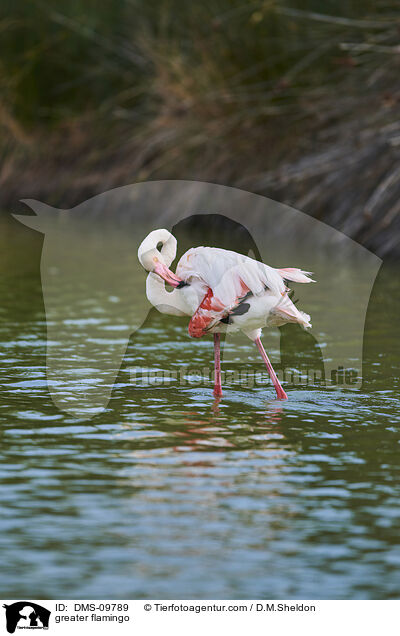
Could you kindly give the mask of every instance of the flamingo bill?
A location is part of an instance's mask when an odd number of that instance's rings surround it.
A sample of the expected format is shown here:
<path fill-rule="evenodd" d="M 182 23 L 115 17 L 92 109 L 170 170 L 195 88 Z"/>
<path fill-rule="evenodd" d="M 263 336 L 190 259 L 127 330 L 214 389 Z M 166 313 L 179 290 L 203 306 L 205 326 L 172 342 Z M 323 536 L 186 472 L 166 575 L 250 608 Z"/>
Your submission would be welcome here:
<path fill-rule="evenodd" d="M 168 267 L 159 261 L 155 265 L 154 272 L 160 276 L 165 282 L 175 288 L 182 285 L 183 281 L 175 275 L 172 271 L 168 269 Z"/>

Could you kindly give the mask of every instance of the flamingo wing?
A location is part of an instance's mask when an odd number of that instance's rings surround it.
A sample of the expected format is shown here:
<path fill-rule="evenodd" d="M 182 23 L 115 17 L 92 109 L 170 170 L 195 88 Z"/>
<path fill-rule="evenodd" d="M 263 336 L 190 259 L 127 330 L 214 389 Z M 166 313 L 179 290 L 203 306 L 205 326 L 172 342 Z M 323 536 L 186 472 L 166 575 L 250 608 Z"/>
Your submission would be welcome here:
<path fill-rule="evenodd" d="M 250 290 L 255 296 L 264 293 L 266 287 L 278 295 L 285 291 L 283 276 L 275 269 L 244 255 L 229 250 L 207 247 L 198 247 L 190 250 L 183 255 L 178 264 L 176 271 L 177 276 L 189 283 L 200 280 L 206 286 L 205 294 L 210 287 L 214 294 L 228 310 L 233 307 L 242 296 Z"/>
<path fill-rule="evenodd" d="M 242 305 L 244 299 L 249 295 L 261 295 L 267 287 L 279 297 L 286 291 L 282 276 L 275 270 L 246 256 L 227 250 L 205 247 L 199 247 L 190 250 L 184 254 L 178 264 L 176 272 L 178 276 L 190 284 L 197 283 L 201 285 L 204 293 L 202 299 L 189 324 L 189 332 L 192 337 L 199 337 L 205 334 L 213 325 L 222 320 L 226 322 L 226 318 L 236 311 L 245 313 L 247 307 Z"/>

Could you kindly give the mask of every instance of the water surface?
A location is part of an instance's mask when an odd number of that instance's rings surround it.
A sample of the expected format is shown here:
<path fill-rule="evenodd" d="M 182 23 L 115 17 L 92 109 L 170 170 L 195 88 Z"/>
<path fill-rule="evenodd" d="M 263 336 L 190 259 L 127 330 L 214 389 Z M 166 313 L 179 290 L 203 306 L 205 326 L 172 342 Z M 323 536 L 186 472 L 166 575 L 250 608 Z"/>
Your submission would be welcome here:
<path fill-rule="evenodd" d="M 184 386 L 173 380 L 163 385 L 146 386 L 131 382 L 132 368 L 167 370 L 208 367 L 212 357 L 212 341 L 193 341 L 187 336 L 185 319 L 165 317 L 153 312 L 140 330 L 131 337 L 107 410 L 91 419 L 77 418 L 56 408 L 50 398 L 46 377 L 46 324 L 39 277 L 40 235 L 11 227 L 4 230 L 1 243 L 0 373 L 1 383 L 0 597 L 8 597 L 65 598 L 396 598 L 400 593 L 400 509 L 399 504 L 400 450 L 398 320 L 400 310 L 398 268 L 384 264 L 376 282 L 367 318 L 362 389 L 316 386 L 288 387 L 289 402 L 276 402 L 270 386 L 245 387 L 233 380 L 224 386 L 224 398 L 218 403 L 212 399 L 212 382 L 201 386 L 190 376 Z M 278 359 L 279 332 L 264 337 L 272 358 Z M 90 368 L 70 380 L 90 389 L 92 376 Z M 119 326 L 104 320 L 104 347 L 107 352 L 107 336 Z M 237 346 L 248 346 L 250 363 L 262 372 L 249 343 L 240 340 Z M 336 315 L 345 321 L 345 308 Z M 300 351 L 297 364 L 305 362 Z"/>

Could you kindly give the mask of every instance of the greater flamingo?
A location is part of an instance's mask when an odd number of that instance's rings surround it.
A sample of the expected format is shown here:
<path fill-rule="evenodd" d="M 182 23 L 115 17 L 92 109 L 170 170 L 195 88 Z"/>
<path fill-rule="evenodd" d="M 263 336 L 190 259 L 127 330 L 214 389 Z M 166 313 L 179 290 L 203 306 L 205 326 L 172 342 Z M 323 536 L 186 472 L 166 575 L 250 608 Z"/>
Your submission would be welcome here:
<path fill-rule="evenodd" d="M 176 256 L 177 240 L 167 229 L 159 229 L 151 232 L 139 246 L 138 257 L 141 264 L 149 273 L 146 282 L 146 295 L 151 304 L 162 313 L 181 316 L 190 315 L 189 335 L 197 338 L 210 333 L 214 334 L 214 354 L 215 376 L 214 396 L 222 396 L 220 356 L 220 333 L 240 330 L 256 344 L 276 390 L 277 399 L 283 400 L 287 398 L 261 342 L 261 328 L 268 326 L 280 326 L 288 322 L 297 323 L 306 328 L 311 327 L 310 316 L 298 310 L 289 297 L 286 281 L 305 283 L 314 282 L 310 277 L 311 272 L 306 272 L 296 268 L 272 268 L 247 256 L 228 250 L 211 247 L 198 247 L 189 249 L 179 260 L 175 275 L 169 268 Z M 173 291 L 167 291 L 165 283 L 173 287 Z"/>

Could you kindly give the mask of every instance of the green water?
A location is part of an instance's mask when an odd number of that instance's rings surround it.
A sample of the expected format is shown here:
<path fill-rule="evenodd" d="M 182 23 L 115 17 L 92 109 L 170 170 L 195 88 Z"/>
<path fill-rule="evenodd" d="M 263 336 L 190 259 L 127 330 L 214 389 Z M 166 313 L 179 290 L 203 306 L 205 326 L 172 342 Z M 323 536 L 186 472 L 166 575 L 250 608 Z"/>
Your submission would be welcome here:
<path fill-rule="evenodd" d="M 177 369 L 209 366 L 212 354 L 211 341 L 195 341 L 187 337 L 185 320 L 152 313 L 141 329 L 131 338 L 106 411 L 90 420 L 78 419 L 54 407 L 46 381 L 46 325 L 39 274 L 41 235 L 12 226 L 3 231 L 1 245 L 0 371 L 1 381 L 0 597 L 9 598 L 121 598 L 397 598 L 400 593 L 400 456 L 398 316 L 400 310 L 398 268 L 385 263 L 378 276 L 368 311 L 364 344 L 363 384 L 361 389 L 316 386 L 288 388 L 289 402 L 276 402 L 269 386 L 244 387 L 234 380 L 224 386 L 224 398 L 217 404 L 212 397 L 211 386 L 170 381 L 167 385 L 134 386 L 130 380 L 131 368 Z M 276 335 L 263 337 L 273 358 L 276 353 Z M 90 374 L 79 380 L 90 386 Z"/>

